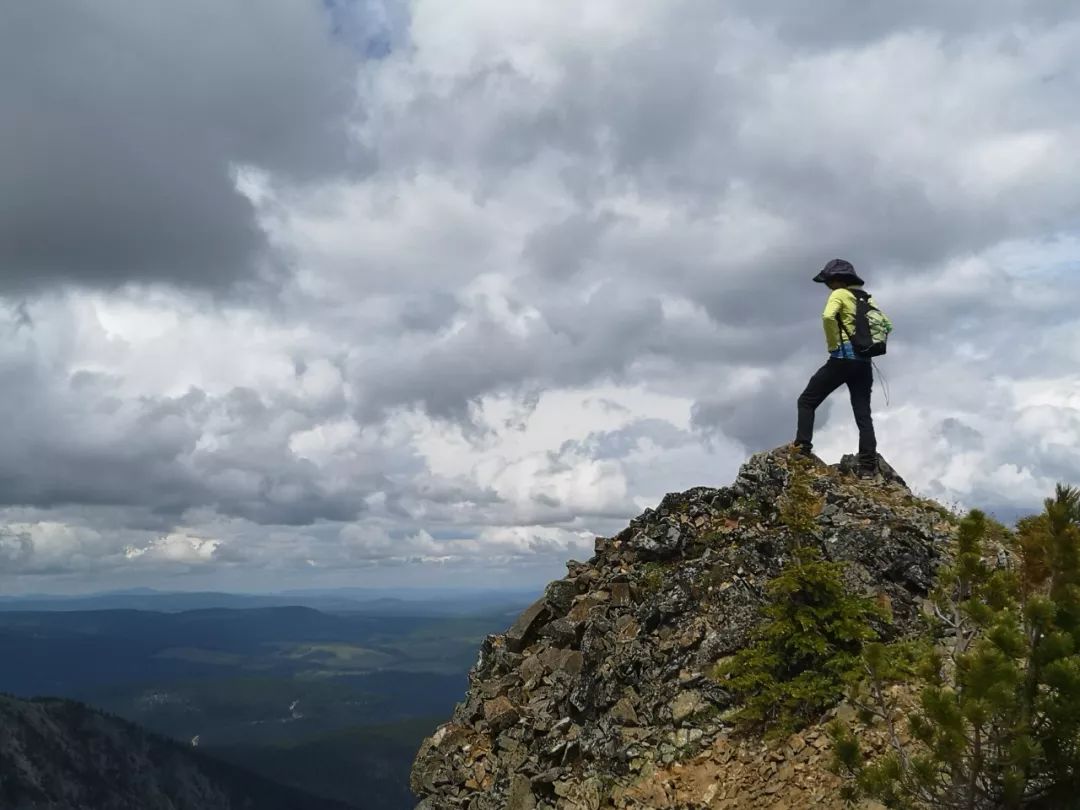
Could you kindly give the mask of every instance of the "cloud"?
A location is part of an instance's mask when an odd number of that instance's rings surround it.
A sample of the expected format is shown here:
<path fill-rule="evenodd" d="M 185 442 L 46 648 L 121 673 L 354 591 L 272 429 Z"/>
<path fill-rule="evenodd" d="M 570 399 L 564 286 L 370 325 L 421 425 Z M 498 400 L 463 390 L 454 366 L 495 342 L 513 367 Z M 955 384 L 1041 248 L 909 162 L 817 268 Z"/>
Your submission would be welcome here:
<path fill-rule="evenodd" d="M 382 531 L 351 524 L 342 528 L 340 538 L 344 546 L 346 560 L 355 565 L 398 565 L 411 563 L 462 564 L 475 565 L 480 562 L 500 564 L 532 560 L 539 556 L 560 563 L 572 556 L 591 556 L 592 536 L 585 532 L 574 532 L 553 527 L 537 526 L 486 527 L 476 538 L 453 538 L 437 540 L 426 532 L 394 536 Z"/>
<path fill-rule="evenodd" d="M 342 423 L 347 405 L 340 372 L 322 357 L 294 365 L 304 355 L 295 344 L 280 354 L 270 352 L 259 357 L 270 371 L 266 378 L 251 357 L 246 361 L 248 380 L 234 377 L 227 362 L 218 377 L 205 365 L 203 379 L 186 379 L 186 391 L 140 391 L 156 374 L 138 380 L 81 366 L 91 356 L 111 355 L 112 367 L 137 372 L 148 358 L 159 360 L 160 342 L 129 344 L 105 326 L 93 307 L 53 301 L 35 320 L 32 332 L 8 322 L 8 339 L 0 355 L 0 381 L 8 395 L 0 401 L 0 416 L 7 428 L 0 439 L 0 504 L 45 508 L 74 505 L 126 506 L 177 519 L 188 509 L 210 506 L 222 514 L 266 523 L 301 524 L 321 519 L 350 520 L 364 511 L 364 499 L 379 478 L 395 469 L 369 455 L 383 452 L 378 438 L 369 441 L 358 435 L 353 422 Z M 190 349 L 210 351 L 224 332 L 235 345 L 242 340 L 233 328 L 219 322 L 217 333 L 186 340 Z M 158 338 L 165 345 L 200 326 L 201 316 L 181 317 Z M 333 446 L 343 435 L 349 439 L 348 462 L 356 465 L 344 476 Z M 52 357 L 41 356 L 41 340 L 54 342 Z M 48 363 L 66 366 L 60 374 Z M 171 380 L 170 369 L 164 369 L 163 380 Z"/>
<path fill-rule="evenodd" d="M 1073 228 L 1078 200 L 1065 149 L 1075 125 L 1062 118 L 1075 25 L 1007 33 L 980 24 L 969 30 L 900 27 L 827 50 L 793 51 L 767 22 L 706 12 L 664 14 L 648 3 L 640 15 L 591 23 L 569 36 L 539 8 L 498 10 L 476 2 L 450 26 L 426 3 L 415 10 L 412 47 L 390 56 L 374 71 L 364 99 L 383 114 L 361 129 L 362 140 L 380 159 L 380 172 L 361 185 L 333 190 L 339 209 L 293 200 L 323 213 L 269 226 L 283 242 L 298 246 L 301 264 L 319 268 L 323 295 L 349 301 L 413 282 L 457 296 L 457 315 L 439 330 L 402 343 L 392 330 L 390 352 L 368 333 L 374 359 L 358 351 L 353 374 L 373 409 L 416 403 L 439 416 L 465 418 L 469 402 L 490 393 L 639 373 L 658 357 L 679 366 L 706 352 L 719 363 L 778 366 L 811 338 L 814 290 L 805 282 L 828 256 L 849 254 L 890 301 L 915 342 L 928 328 L 954 330 L 961 306 L 997 316 L 1018 286 L 1005 269 L 988 265 L 988 253 L 1003 241 L 1054 238 Z M 1058 307 L 1046 302 L 1022 313 L 1021 322 L 1039 323 Z M 676 77 L 694 76 L 692 99 L 670 106 L 687 81 Z M 646 39 L 681 43 L 674 54 L 645 47 Z M 510 129 L 516 149 L 511 156 L 500 151 Z M 687 317 L 696 305 L 712 323 Z M 450 40 L 467 23 L 470 35 Z"/>
<path fill-rule="evenodd" d="M 333 37 L 331 19 L 318 4 L 269 0 L 254 10 L 238 3 L 201 0 L 181 5 L 109 0 L 87 5 L 66 0 L 56 4 L 19 3 L 5 10 L 0 35 L 0 84 L 10 122 L 0 143 L 0 182 L 7 190 L 0 205 L 0 291 L 26 291 L 61 281 L 97 286 L 165 282 L 185 287 L 223 289 L 273 268 L 252 204 L 234 187 L 237 168 L 252 164 L 297 181 L 348 170 L 347 116 L 353 111 L 352 74 L 355 64 L 345 43 Z"/>
<path fill-rule="evenodd" d="M 602 0 L 571 16 L 553 2 L 270 3 L 254 17 L 229 4 L 191 5 L 152 17 L 139 5 L 114 0 L 61 17 L 45 43 L 40 9 L 13 9 L 3 57 L 37 69 L 3 72 L 20 128 L 0 144 L 14 194 L 0 210 L 0 257 L 11 304 L 1 317 L 0 502 L 6 505 L 2 556 L 40 578 L 84 576 L 98 558 L 116 581 L 184 570 L 190 581 L 331 582 L 334 576 L 475 579 L 479 571 L 548 579 L 561 556 L 578 553 L 672 489 L 728 482 L 747 454 L 791 439 L 795 398 L 822 359 L 821 291 L 809 278 L 834 255 L 852 259 L 897 327 L 874 392 L 881 450 L 924 494 L 1017 512 L 1036 506 L 1056 480 L 1080 480 L 1075 454 L 1080 325 L 1075 314 L 1080 172 L 1072 155 L 1080 128 L 1080 15 L 1066 2 L 875 5 L 729 4 Z M 842 391 L 820 415 L 817 448 L 830 460 L 854 448 L 855 431 Z M 25 532 L 40 523 L 86 532 L 84 561 L 69 566 Z"/>
<path fill-rule="evenodd" d="M 155 539 L 143 546 L 129 546 L 125 548 L 125 557 L 129 560 L 145 559 L 162 561 L 171 563 L 202 564 L 212 561 L 216 551 L 220 544 L 218 540 L 190 536 L 177 533 L 172 533 Z"/>

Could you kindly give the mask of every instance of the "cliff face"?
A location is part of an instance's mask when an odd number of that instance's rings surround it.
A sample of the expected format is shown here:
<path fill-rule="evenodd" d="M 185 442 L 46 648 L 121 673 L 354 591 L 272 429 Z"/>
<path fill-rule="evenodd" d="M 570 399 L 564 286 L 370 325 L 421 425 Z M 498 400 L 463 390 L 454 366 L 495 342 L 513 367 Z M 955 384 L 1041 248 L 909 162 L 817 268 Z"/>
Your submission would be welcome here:
<path fill-rule="evenodd" d="M 121 720 L 68 700 L 21 700 L 0 695 L 0 808 L 6 810 L 239 810 L 246 808 L 262 810 L 349 810 L 346 805 L 313 797 L 215 761 Z"/>
<path fill-rule="evenodd" d="M 466 699 L 422 747 L 414 765 L 411 784 L 423 810 L 561 810 L 608 807 L 823 807 L 833 805 L 836 781 L 825 769 L 827 738 L 816 728 L 773 746 L 736 738 L 724 714 L 735 701 L 713 674 L 716 663 L 745 647 L 759 621 L 767 582 L 781 572 L 792 547 L 793 466 L 785 449 L 752 457 L 731 487 L 696 489 L 666 496 L 657 509 L 646 511 L 615 537 L 597 539 L 595 556 L 587 563 L 568 563 L 568 576 L 549 585 L 543 598 L 526 610 L 507 632 L 484 640 Z M 913 630 L 952 531 L 946 510 L 913 496 L 901 479 L 885 464 L 884 481 L 862 482 L 851 475 L 852 458 L 835 467 L 814 464 L 799 474 L 813 501 L 811 525 L 801 527 L 831 560 L 845 561 L 849 587 L 890 606 L 894 622 L 879 629 L 888 637 Z"/>

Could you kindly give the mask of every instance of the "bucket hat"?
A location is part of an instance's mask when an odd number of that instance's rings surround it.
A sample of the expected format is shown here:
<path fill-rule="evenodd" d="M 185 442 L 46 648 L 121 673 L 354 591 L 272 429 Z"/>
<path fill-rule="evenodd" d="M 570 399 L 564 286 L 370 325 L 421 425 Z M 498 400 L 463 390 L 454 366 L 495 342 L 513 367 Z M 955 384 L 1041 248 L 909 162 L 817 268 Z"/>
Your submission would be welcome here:
<path fill-rule="evenodd" d="M 856 273 L 853 265 L 846 260 L 837 258 L 829 261 L 824 267 L 813 279 L 814 282 L 825 283 L 835 280 L 844 280 L 854 284 L 862 285 L 864 282 Z"/>

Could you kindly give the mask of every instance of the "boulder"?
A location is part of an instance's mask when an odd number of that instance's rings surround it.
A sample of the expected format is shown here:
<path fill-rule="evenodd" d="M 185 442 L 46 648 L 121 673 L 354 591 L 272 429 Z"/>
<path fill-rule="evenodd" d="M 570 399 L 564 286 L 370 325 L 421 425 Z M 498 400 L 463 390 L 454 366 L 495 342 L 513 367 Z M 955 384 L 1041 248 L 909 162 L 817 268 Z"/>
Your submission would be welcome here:
<path fill-rule="evenodd" d="M 534 638 L 538 630 L 550 616 L 550 611 L 547 600 L 542 598 L 525 610 L 510 629 L 505 634 L 505 647 L 512 652 L 521 652 Z"/>

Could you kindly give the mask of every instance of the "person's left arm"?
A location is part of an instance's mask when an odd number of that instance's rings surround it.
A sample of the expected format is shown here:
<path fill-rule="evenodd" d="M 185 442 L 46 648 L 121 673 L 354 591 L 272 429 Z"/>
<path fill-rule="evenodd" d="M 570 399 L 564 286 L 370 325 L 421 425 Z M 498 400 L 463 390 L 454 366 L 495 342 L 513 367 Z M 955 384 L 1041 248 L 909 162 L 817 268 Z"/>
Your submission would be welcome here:
<path fill-rule="evenodd" d="M 822 316 L 828 351 L 832 352 L 839 348 L 842 340 L 838 323 L 838 318 L 841 314 L 843 302 L 839 290 L 834 290 L 829 296 Z"/>

